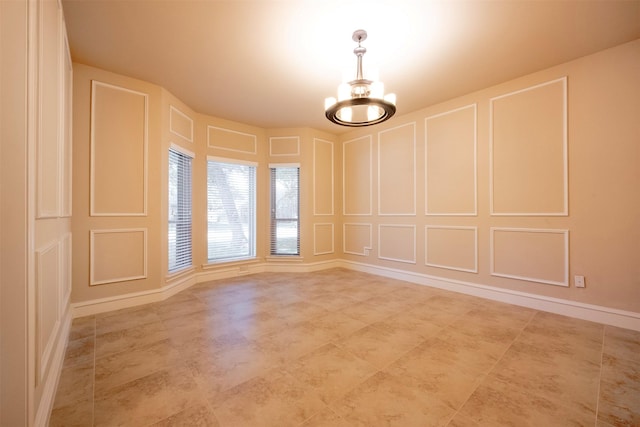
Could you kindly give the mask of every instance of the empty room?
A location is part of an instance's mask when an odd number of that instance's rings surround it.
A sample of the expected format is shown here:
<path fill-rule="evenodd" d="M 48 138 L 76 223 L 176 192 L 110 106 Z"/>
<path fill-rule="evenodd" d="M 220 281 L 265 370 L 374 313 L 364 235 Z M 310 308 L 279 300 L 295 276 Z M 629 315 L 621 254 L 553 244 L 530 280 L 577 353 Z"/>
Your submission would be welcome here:
<path fill-rule="evenodd" d="M 125 0 L 0 0 L 0 202 L 0 426 L 50 426 L 373 427 L 382 426 L 640 426 L 640 1 L 499 1 Z"/>

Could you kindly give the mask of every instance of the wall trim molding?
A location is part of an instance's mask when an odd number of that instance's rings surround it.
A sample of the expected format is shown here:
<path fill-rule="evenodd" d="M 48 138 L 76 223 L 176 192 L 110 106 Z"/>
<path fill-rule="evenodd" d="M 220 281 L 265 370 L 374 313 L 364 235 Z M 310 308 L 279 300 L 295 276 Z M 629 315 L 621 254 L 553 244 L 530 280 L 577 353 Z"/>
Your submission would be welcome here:
<path fill-rule="evenodd" d="M 298 264 L 269 262 L 246 265 L 235 265 L 213 271 L 205 271 L 184 277 L 162 288 L 71 304 L 73 318 L 81 317 L 164 300 L 177 293 L 198 283 L 265 272 L 311 272 L 334 268 L 344 268 L 401 280 L 420 285 L 428 286 L 510 304 L 628 329 L 640 331 L 640 313 L 523 292 L 463 281 L 443 278 L 419 273 L 345 260 L 332 260 L 322 262 Z M 68 336 L 68 325 L 65 332 Z"/>

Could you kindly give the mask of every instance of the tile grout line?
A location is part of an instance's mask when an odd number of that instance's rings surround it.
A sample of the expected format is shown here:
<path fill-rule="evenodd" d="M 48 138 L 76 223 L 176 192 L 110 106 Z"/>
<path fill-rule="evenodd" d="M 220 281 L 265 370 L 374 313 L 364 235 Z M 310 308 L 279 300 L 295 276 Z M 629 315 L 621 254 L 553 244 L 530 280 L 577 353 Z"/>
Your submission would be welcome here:
<path fill-rule="evenodd" d="M 524 331 L 531 323 L 536 315 L 540 311 L 536 310 L 535 311 L 527 322 L 498 359 L 496 361 L 493 365 L 481 379 L 473 390 L 466 399 L 454 413 L 451 417 L 447 422 L 447 426 L 459 414 L 462 409 L 477 390 L 483 383 L 504 357 L 515 342 L 517 341 Z M 476 425 L 475 421 L 472 420 Z"/>
<path fill-rule="evenodd" d="M 598 381 L 598 385 L 596 397 L 596 405 L 595 418 L 594 425 L 597 426 L 598 422 L 599 409 L 600 397 L 600 392 L 602 384 L 602 376 L 603 366 L 604 352 L 605 344 L 606 326 L 603 327 L 602 338 L 601 354 L 600 363 L 599 376 Z"/>
<path fill-rule="evenodd" d="M 97 339 L 97 320 L 94 315 L 94 322 L 93 320 L 94 325 L 93 338 L 94 343 L 93 350 L 93 370 L 92 393 L 92 408 L 91 415 L 92 413 L 91 422 L 91 427 L 95 426 L 95 399 L 96 377 L 96 359 L 97 345 L 96 347 Z"/>

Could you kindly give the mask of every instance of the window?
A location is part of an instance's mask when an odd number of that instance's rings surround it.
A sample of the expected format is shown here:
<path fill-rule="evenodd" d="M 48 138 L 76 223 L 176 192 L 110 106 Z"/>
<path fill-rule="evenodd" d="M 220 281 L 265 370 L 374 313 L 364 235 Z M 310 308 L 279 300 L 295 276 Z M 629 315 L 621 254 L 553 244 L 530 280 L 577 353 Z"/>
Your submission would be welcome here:
<path fill-rule="evenodd" d="M 168 187 L 168 271 L 172 272 L 192 266 L 191 210 L 191 167 L 192 157 L 172 148 L 169 152 L 168 171 L 169 180 Z"/>
<path fill-rule="evenodd" d="M 227 160 L 209 159 L 208 164 L 207 192 L 208 206 L 208 262 L 215 262 L 250 258 L 255 257 L 255 240 L 256 216 L 255 212 L 256 186 L 256 165 Z"/>
<path fill-rule="evenodd" d="M 282 166 L 271 167 L 271 247 L 270 251 L 271 255 L 300 255 L 300 244 L 299 199 L 299 165 L 286 165 Z"/>

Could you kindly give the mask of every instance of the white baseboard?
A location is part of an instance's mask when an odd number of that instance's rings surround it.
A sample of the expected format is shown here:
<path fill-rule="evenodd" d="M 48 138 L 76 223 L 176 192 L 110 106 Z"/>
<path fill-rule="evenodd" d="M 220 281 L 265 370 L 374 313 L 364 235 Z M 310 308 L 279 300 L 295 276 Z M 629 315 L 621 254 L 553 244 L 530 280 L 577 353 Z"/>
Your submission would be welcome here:
<path fill-rule="evenodd" d="M 138 292 L 80 302 L 72 304 L 73 318 L 81 317 L 162 301 L 195 284 L 264 272 L 291 272 L 302 273 L 340 267 L 340 261 L 335 260 L 313 263 L 295 263 L 286 261 L 248 264 L 240 264 L 227 267 L 206 270 L 198 273 L 187 274 L 179 277 L 178 279 L 159 289 Z"/>
<path fill-rule="evenodd" d="M 35 417 L 34 426 L 39 427 L 47 427 L 51 411 L 53 407 L 56 392 L 60 376 L 63 366 L 70 330 L 72 319 L 72 309 L 67 309 L 61 322 L 61 326 L 58 332 L 57 341 L 55 345 L 48 370 L 43 382 L 42 394 L 39 403 Z"/>
<path fill-rule="evenodd" d="M 640 331 L 640 313 L 615 309 L 607 307 L 539 295 L 479 284 L 449 279 L 384 267 L 344 260 L 341 260 L 341 267 L 405 281 L 413 283 L 474 296 L 553 313 L 609 325 Z"/>
<path fill-rule="evenodd" d="M 302 263 L 289 261 L 243 264 L 208 270 L 183 276 L 163 288 L 76 303 L 72 304 L 74 318 L 140 305 L 161 301 L 197 283 L 223 279 L 265 272 L 287 272 L 303 273 L 341 267 L 446 290 L 563 315 L 624 328 L 640 331 L 640 313 L 620 310 L 607 307 L 550 297 L 468 282 L 449 279 L 401 270 L 344 260 L 334 260 L 317 263 Z"/>

